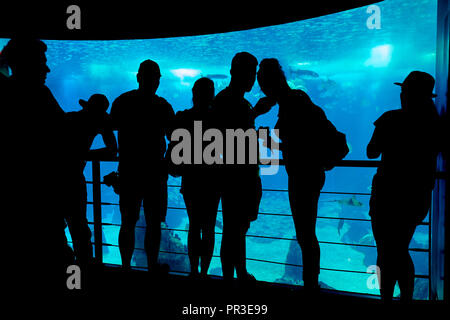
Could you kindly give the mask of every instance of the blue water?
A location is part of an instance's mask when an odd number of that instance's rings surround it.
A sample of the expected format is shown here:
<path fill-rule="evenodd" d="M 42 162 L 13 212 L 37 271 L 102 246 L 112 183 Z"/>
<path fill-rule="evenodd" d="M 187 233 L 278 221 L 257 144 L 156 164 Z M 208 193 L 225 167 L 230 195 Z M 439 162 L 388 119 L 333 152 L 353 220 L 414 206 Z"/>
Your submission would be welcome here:
<path fill-rule="evenodd" d="M 323 108 L 327 116 L 347 137 L 351 151 L 346 159 L 366 159 L 365 149 L 373 131 L 373 123 L 383 112 L 400 106 L 399 89 L 393 82 L 402 81 L 411 70 L 421 70 L 435 75 L 436 0 L 387 0 L 377 4 L 381 9 L 381 29 L 368 29 L 365 22 L 369 16 L 365 7 L 293 23 L 237 32 L 201 36 L 142 40 L 92 41 L 66 41 L 46 40 L 48 63 L 51 71 L 46 82 L 64 111 L 79 110 L 78 99 L 87 99 L 92 93 L 103 93 L 112 101 L 122 93 L 137 87 L 136 74 L 140 61 L 153 58 L 160 65 L 162 76 L 157 94 L 167 99 L 176 111 L 191 107 L 191 85 L 201 76 L 213 75 L 217 93 L 228 85 L 231 59 L 237 51 L 249 51 L 259 59 L 271 57 L 279 58 L 291 87 L 305 90 L 315 103 Z M 343 242 L 349 244 L 374 245 L 369 222 L 357 220 L 345 220 L 338 234 L 338 220 L 329 218 L 368 219 L 368 195 L 355 196 L 363 204 L 357 207 L 341 204 L 353 195 L 323 193 L 319 203 L 318 237 L 321 242 L 321 268 L 320 281 L 330 287 L 340 290 L 378 294 L 378 290 L 367 284 L 371 274 L 365 273 L 368 267 L 375 264 L 375 248 L 363 246 L 337 245 L 329 242 Z M 249 230 L 249 235 L 266 235 L 284 238 L 277 241 L 248 236 L 248 268 L 259 280 L 301 284 L 297 276 L 302 270 L 298 267 L 285 267 L 282 263 L 301 264 L 300 250 L 291 244 L 295 234 L 290 216 L 261 215 Z M 374 168 L 336 168 L 328 173 L 324 192 L 369 193 Z M 187 232 L 177 230 L 185 229 L 188 222 L 185 210 L 169 209 L 167 224 L 173 230 L 165 232 L 162 250 L 172 238 L 179 250 L 185 250 Z M 290 214 L 286 192 L 265 191 L 261 205 L 261 213 Z M 118 226 L 104 226 L 103 242 L 113 245 L 104 248 L 104 262 L 121 264 L 117 246 Z M 269 189 L 287 189 L 286 175 L 282 167 L 277 175 L 263 177 L 263 187 Z M 162 254 L 160 259 L 168 261 L 175 270 L 187 272 L 187 256 Z M 417 274 L 428 275 L 428 254 L 424 252 L 412 252 Z M 120 211 L 117 205 L 103 205 L 103 222 L 120 224 Z M 428 226 L 420 226 L 410 246 L 416 248 L 428 248 Z M 177 187 L 169 187 L 169 207 L 185 207 Z M 425 299 L 429 293 L 426 279 L 417 279 L 415 298 Z M 259 118 L 256 125 L 274 126 L 278 109 L 274 108 L 271 112 Z M 110 188 L 102 187 L 102 201 L 117 204 L 119 199 Z M 256 82 L 253 90 L 245 96 L 253 105 L 263 95 Z M 133 262 L 138 266 L 145 266 L 144 251 L 137 249 Z M 117 163 L 102 163 L 102 173 L 106 174 L 117 168 Z M 220 275 L 220 260 L 214 257 L 210 271 Z M 137 248 L 142 247 L 142 229 L 138 230 Z M 221 237 L 217 235 L 215 253 L 218 257 Z M 95 147 L 103 146 L 101 139 L 95 139 Z M 171 178 L 169 184 L 178 185 L 179 180 Z M 92 221 L 92 207 L 88 206 L 89 217 Z M 0 47 L 7 43 L 7 39 L 0 39 Z M 219 214 L 217 232 L 221 232 Z M 90 166 L 85 174 L 90 180 Z M 145 223 L 142 218 L 138 224 L 142 227 Z M 257 261 L 252 259 L 267 260 L 275 263 Z M 337 269 L 348 270 L 341 273 Z"/>

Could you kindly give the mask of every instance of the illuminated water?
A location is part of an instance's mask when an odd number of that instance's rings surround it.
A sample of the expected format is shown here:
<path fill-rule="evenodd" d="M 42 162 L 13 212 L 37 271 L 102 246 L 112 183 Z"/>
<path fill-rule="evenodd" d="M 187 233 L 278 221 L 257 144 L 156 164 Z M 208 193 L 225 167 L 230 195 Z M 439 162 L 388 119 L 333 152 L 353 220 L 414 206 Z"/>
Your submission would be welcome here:
<path fill-rule="evenodd" d="M 411 70 L 421 70 L 435 75 L 436 0 L 408 1 L 404 0 L 387 0 L 377 5 L 381 8 L 381 29 L 370 30 L 365 26 L 368 15 L 365 7 L 336 14 L 288 24 L 232 33 L 164 39 L 107 41 L 45 41 L 48 46 L 47 58 L 51 71 L 48 77 L 47 84 L 65 111 L 79 110 L 78 99 L 87 99 L 92 93 L 104 93 L 111 102 L 120 94 L 137 87 L 135 76 L 140 62 L 149 58 L 159 62 L 162 74 L 161 83 L 157 93 L 171 103 L 175 111 L 191 107 L 191 89 L 195 80 L 202 76 L 212 75 L 217 93 L 228 84 L 230 60 L 237 51 L 249 51 L 259 59 L 274 57 L 280 60 L 292 87 L 304 89 L 316 104 L 322 107 L 339 130 L 345 133 L 352 149 L 346 159 L 366 159 L 365 149 L 373 130 L 373 123 L 384 111 L 400 107 L 399 88 L 392 83 L 402 81 Z M 337 168 L 327 174 L 327 180 L 323 191 L 354 193 L 361 206 L 347 205 L 351 194 L 323 193 L 319 203 L 318 237 L 321 242 L 321 272 L 320 281 L 330 287 L 340 290 L 379 294 L 366 282 L 371 277 L 366 272 L 368 267 L 375 264 L 375 248 L 366 247 L 374 244 L 369 221 L 345 220 L 338 233 L 338 226 L 339 218 L 368 219 L 368 195 L 359 194 L 369 193 L 374 168 Z M 281 215 L 261 215 L 249 230 L 249 235 L 263 235 L 284 238 L 279 240 L 248 237 L 248 268 L 259 280 L 298 283 L 301 269 L 283 264 L 301 264 L 299 247 L 290 241 L 295 235 L 291 217 Z M 167 227 L 177 230 L 166 231 L 162 250 L 166 252 L 169 237 L 172 249 L 185 252 L 187 234 L 184 230 L 188 222 L 185 210 L 169 209 Z M 290 214 L 286 192 L 265 191 L 261 206 L 261 213 Z M 118 226 L 104 226 L 103 242 L 112 246 L 104 246 L 104 262 L 121 264 L 117 246 Z M 263 187 L 270 189 L 287 189 L 286 175 L 282 169 L 277 176 L 263 176 Z M 161 254 L 161 259 L 170 263 L 173 269 L 188 272 L 187 255 Z M 410 248 L 428 248 L 428 226 L 419 226 Z M 428 254 L 424 252 L 412 252 L 418 275 L 428 275 Z M 103 205 L 103 222 L 120 224 L 120 213 L 117 205 Z M 185 207 L 177 188 L 169 188 L 169 207 Z M 426 298 L 428 294 L 427 279 L 416 279 L 416 298 Z M 258 120 L 258 125 L 273 126 L 276 120 L 277 107 Z M 108 188 L 103 186 L 102 201 L 110 203 L 118 203 L 118 197 Z M 256 83 L 254 88 L 246 97 L 253 105 L 262 95 Z M 138 266 L 145 266 L 144 250 L 137 250 L 133 262 Z M 220 260 L 214 257 L 210 270 L 214 274 L 220 274 Z M 117 164 L 102 163 L 102 173 L 106 174 L 116 169 Z M 138 230 L 137 248 L 142 248 L 142 229 Z M 221 236 L 217 234 L 215 256 L 219 254 Z M 219 213 L 216 231 L 220 232 L 221 217 Z M 171 186 L 179 184 L 178 180 L 170 179 Z M 92 221 L 92 206 L 88 205 L 88 212 Z M 7 39 L 0 39 L 0 47 L 6 44 Z M 103 145 L 100 139 L 95 141 L 96 146 Z M 90 179 L 89 165 L 85 175 Z M 261 262 L 254 259 L 271 261 L 276 263 Z M 340 245 L 335 242 L 358 245 Z M 141 218 L 139 226 L 146 224 Z"/>

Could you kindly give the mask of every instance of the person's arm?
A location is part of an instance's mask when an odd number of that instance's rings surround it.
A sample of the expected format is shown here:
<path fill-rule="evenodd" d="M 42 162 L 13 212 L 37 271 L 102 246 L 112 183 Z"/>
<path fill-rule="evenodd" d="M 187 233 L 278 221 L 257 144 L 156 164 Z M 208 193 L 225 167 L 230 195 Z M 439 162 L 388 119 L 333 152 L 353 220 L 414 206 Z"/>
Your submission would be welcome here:
<path fill-rule="evenodd" d="M 99 132 L 102 136 L 103 141 L 106 147 L 102 148 L 88 151 L 88 155 L 90 158 L 99 159 L 111 158 L 116 156 L 118 151 L 116 139 L 112 129 L 111 120 L 106 116 L 103 124 L 103 128 Z"/>
<path fill-rule="evenodd" d="M 257 117 L 270 111 L 272 107 L 276 104 L 276 101 L 272 98 L 267 97 L 263 97 L 262 99 L 261 97 L 252 110 L 252 114 L 253 118 L 254 121 Z"/>
<path fill-rule="evenodd" d="M 171 176 L 175 177 L 179 177 L 183 175 L 183 168 L 184 166 L 180 164 L 174 164 L 172 160 L 172 151 L 174 147 L 178 142 L 176 141 L 172 141 L 171 138 L 172 133 L 171 132 L 169 137 L 168 135 L 167 137 L 169 141 L 166 152 L 165 157 L 168 167 L 168 172 Z M 182 125 L 182 112 L 178 111 L 176 115 L 175 114 L 171 120 L 170 119 L 171 123 L 170 128 L 167 132 L 167 134 L 170 130 L 172 132 L 178 128 L 182 128 L 184 129 Z"/>
<path fill-rule="evenodd" d="M 121 117 L 120 112 L 122 108 L 122 106 L 121 108 L 123 98 L 120 96 L 114 100 L 111 107 L 110 116 L 109 115 L 110 119 L 111 130 L 118 130 L 119 128 L 119 122 Z"/>
<path fill-rule="evenodd" d="M 165 129 L 165 133 L 168 140 L 171 141 L 171 137 L 172 133 L 176 126 L 175 112 L 174 112 L 172 107 L 167 101 L 168 106 L 167 107 L 167 124 Z"/>
<path fill-rule="evenodd" d="M 94 150 L 89 151 L 93 153 L 97 156 L 103 158 L 112 158 L 117 156 L 118 148 L 117 149 L 117 144 L 115 136 L 112 130 L 108 130 L 106 131 L 101 133 L 105 146 L 105 147 L 100 149 Z"/>
<path fill-rule="evenodd" d="M 369 143 L 367 146 L 367 151 L 366 149 L 367 156 L 369 159 L 373 159 L 378 158 L 381 154 L 381 150 L 379 129 L 376 127 Z"/>
<path fill-rule="evenodd" d="M 280 143 L 281 145 L 280 139 L 278 135 L 278 131 L 277 126 L 270 134 L 269 132 L 269 128 L 267 127 L 261 127 L 258 129 L 264 129 L 268 131 L 267 139 L 263 139 L 262 145 L 267 148 L 271 150 L 281 150 L 280 147 Z M 276 136 L 276 141 L 273 137 L 273 135 Z"/>

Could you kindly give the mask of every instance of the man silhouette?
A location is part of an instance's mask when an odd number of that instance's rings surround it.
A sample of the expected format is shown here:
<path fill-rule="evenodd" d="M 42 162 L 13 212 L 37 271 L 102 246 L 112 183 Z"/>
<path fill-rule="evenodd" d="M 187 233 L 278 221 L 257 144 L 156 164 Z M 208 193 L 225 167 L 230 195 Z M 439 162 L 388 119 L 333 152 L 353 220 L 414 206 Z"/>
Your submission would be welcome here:
<path fill-rule="evenodd" d="M 122 266 L 126 269 L 130 269 L 135 240 L 135 226 L 139 218 L 141 203 L 143 204 L 147 226 L 144 242 L 147 258 L 149 271 L 160 271 L 160 266 L 157 262 L 159 253 L 161 234 L 161 222 L 165 221 L 167 206 L 167 180 L 168 176 L 167 167 L 164 157 L 166 146 L 165 137 L 170 138 L 174 112 L 170 104 L 164 99 L 156 95 L 161 76 L 158 64 L 151 60 L 146 60 L 140 64 L 137 76 L 138 89 L 127 92 L 118 97 L 112 104 L 111 113 L 113 128 L 118 130 L 119 162 L 120 206 L 122 221 L 119 236 L 119 245 L 122 261 Z"/>
<path fill-rule="evenodd" d="M 224 279 L 228 281 L 234 278 L 234 269 L 239 280 L 254 280 L 254 277 L 247 272 L 246 263 L 246 249 L 245 236 L 251 221 L 256 220 L 262 192 L 258 164 L 250 164 L 248 160 L 250 156 L 248 151 L 252 149 L 247 145 L 246 150 L 247 159 L 245 164 L 236 164 L 237 153 L 235 147 L 234 158 L 234 164 L 226 164 L 219 169 L 218 180 L 218 187 L 221 195 L 223 214 L 223 231 L 221 253 L 222 271 Z M 231 79 L 229 86 L 216 95 L 213 105 L 213 119 L 215 127 L 221 130 L 225 138 L 226 129 L 239 129 L 246 130 L 255 128 L 254 120 L 258 116 L 269 111 L 274 104 L 266 98 L 260 100 L 254 108 L 244 97 L 245 93 L 251 90 L 256 79 L 256 70 L 258 63 L 256 58 L 248 52 L 241 52 L 236 54 L 232 60 L 230 73 Z M 226 151 L 222 159 L 227 159 Z"/>
<path fill-rule="evenodd" d="M 2 254 L 6 287 L 11 282 L 11 290 L 23 292 L 61 289 L 65 282 L 61 282 L 64 271 L 62 258 L 65 247 L 63 240 L 64 233 L 62 227 L 67 183 L 65 170 L 67 155 L 65 143 L 66 133 L 64 122 L 64 112 L 60 107 L 45 83 L 47 74 L 50 70 L 47 65 L 46 52 L 47 46 L 40 40 L 20 37 L 11 39 L 2 51 L 1 60 L 8 66 L 12 73 L 10 77 L 2 75 L 0 90 L 2 101 L 3 118 L 9 123 L 2 128 L 9 131 L 2 136 L 9 137 L 4 140 L 3 149 L 4 158 L 3 163 L 5 183 L 7 187 L 5 198 L 12 204 L 10 213 L 3 215 Z"/>

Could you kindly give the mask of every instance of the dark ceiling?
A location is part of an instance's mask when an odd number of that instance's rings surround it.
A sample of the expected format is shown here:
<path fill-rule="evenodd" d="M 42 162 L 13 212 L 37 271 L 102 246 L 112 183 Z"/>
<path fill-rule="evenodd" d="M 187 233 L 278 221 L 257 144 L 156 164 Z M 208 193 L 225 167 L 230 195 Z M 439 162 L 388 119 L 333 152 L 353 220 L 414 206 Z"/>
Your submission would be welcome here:
<path fill-rule="evenodd" d="M 173 1 L 139 1 L 133 0 L 111 1 L 70 1 L 64 0 L 55 2 L 43 1 L 36 1 L 30 4 L 16 0 L 14 1 L 2 1 L 1 7 L 0 30 L 0 37 L 7 38 L 19 33 L 44 39 L 121 39 L 166 37 L 226 32 L 284 23 L 310 18 L 363 6 L 380 1 L 355 0 L 325 1 L 318 0 L 300 1 L 269 0 L 265 1 L 229 1 L 201 2 L 187 1 L 180 3 Z M 69 30 L 66 26 L 66 20 L 71 15 L 66 13 L 68 6 L 74 4 L 78 5 L 81 11 L 81 30 Z"/>

